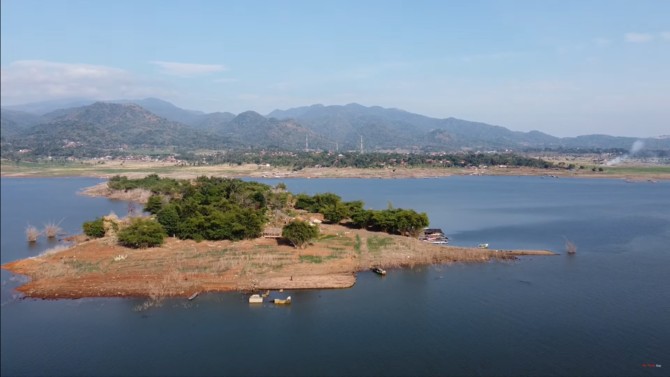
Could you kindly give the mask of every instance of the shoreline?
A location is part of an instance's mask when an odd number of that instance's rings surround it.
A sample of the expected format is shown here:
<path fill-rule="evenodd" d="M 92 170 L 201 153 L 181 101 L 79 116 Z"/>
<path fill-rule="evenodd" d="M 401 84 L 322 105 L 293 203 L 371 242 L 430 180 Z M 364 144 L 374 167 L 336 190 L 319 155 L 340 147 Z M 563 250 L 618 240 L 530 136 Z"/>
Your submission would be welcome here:
<path fill-rule="evenodd" d="M 237 170 L 218 169 L 213 166 L 205 169 L 195 168 L 187 168 L 165 171 L 161 169 L 119 169 L 112 172 L 83 169 L 74 171 L 66 169 L 61 170 L 57 168 L 35 171 L 0 171 L 0 176 L 4 178 L 68 178 L 87 177 L 101 179 L 107 179 L 116 175 L 124 175 L 131 179 L 144 177 L 150 174 L 156 174 L 163 178 L 188 179 L 194 179 L 202 175 L 227 178 L 271 179 L 281 180 L 290 179 L 432 179 L 462 176 L 527 176 L 544 177 L 549 179 L 564 178 L 603 179 L 621 179 L 631 182 L 666 181 L 670 180 L 670 167 L 667 172 L 657 172 L 658 169 L 637 167 L 640 171 L 634 173 L 612 169 L 604 172 L 553 170 L 520 167 L 513 168 L 467 169 L 453 168 L 445 169 L 431 168 L 399 169 L 395 172 L 389 169 L 325 168 L 309 168 L 294 172 L 279 171 L 275 169 L 265 170 L 252 170 L 247 167 Z"/>
<path fill-rule="evenodd" d="M 187 297 L 196 292 L 260 291 L 286 289 L 343 289 L 352 287 L 356 282 L 356 274 L 376 266 L 389 269 L 431 265 L 448 265 L 454 263 L 480 263 L 494 260 L 509 261 L 523 255 L 549 256 L 558 254 L 543 250 L 513 250 L 509 251 L 434 245 L 402 236 L 349 228 L 341 225 L 321 225 L 323 236 L 305 249 L 297 249 L 278 240 L 262 238 L 235 242 L 227 241 L 196 241 L 168 238 L 163 246 L 147 249 L 130 249 L 117 245 L 114 238 L 110 237 L 81 241 L 66 249 L 53 253 L 7 263 L 0 267 L 13 273 L 28 276 L 30 281 L 14 289 L 28 298 L 55 299 L 75 299 L 89 297 L 147 297 L 151 299 L 171 297 Z"/>

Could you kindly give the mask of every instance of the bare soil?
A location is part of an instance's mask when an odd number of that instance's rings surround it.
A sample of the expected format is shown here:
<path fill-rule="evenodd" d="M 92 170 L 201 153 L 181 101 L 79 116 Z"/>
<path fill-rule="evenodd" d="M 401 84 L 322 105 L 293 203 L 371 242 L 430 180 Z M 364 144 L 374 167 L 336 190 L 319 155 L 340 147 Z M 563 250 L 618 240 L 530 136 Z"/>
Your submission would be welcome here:
<path fill-rule="evenodd" d="M 355 272 L 367 270 L 376 265 L 383 268 L 406 267 L 429 264 L 463 262 L 483 262 L 493 259 L 503 260 L 516 259 L 515 255 L 555 255 L 547 251 L 504 251 L 431 245 L 406 237 L 353 229 L 338 225 L 320 225 L 322 236 L 305 249 L 297 249 L 280 239 L 259 239 L 236 242 L 224 241 L 207 241 L 199 242 L 168 238 L 163 246 L 149 249 L 130 249 L 118 245 L 114 237 L 89 240 L 82 236 L 72 240 L 77 243 L 68 249 L 3 265 L 3 269 L 30 277 L 32 281 L 16 289 L 29 297 L 48 299 L 94 297 L 121 297 L 132 296 L 153 297 L 188 296 L 194 292 L 250 290 L 349 288 L 355 284 Z"/>

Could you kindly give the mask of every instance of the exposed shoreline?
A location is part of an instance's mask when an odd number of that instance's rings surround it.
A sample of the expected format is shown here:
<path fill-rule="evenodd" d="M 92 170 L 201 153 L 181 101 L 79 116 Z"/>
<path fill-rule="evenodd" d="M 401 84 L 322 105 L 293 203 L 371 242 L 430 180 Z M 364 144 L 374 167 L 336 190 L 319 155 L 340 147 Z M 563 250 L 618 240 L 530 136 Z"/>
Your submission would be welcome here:
<path fill-rule="evenodd" d="M 3 163 L 0 176 L 8 178 L 84 177 L 107 179 L 115 175 L 125 175 L 131 178 L 139 178 L 155 173 L 162 177 L 182 179 L 192 179 L 202 175 L 231 178 L 282 179 L 302 178 L 313 179 L 337 179 L 344 178 L 367 179 L 413 179 L 442 178 L 456 176 L 552 176 L 560 178 L 576 178 L 625 179 L 633 182 L 670 180 L 670 167 L 616 167 L 608 168 L 603 172 L 593 172 L 589 170 L 572 171 L 563 169 L 558 170 L 520 167 L 493 167 L 486 169 L 442 168 L 405 168 L 385 169 L 331 168 L 308 168 L 298 171 L 289 171 L 284 167 L 260 168 L 256 165 L 228 166 L 219 165 L 192 167 L 177 167 L 146 163 L 133 163 L 121 164 L 112 163 L 104 166 L 92 166 L 88 165 L 44 168 L 37 166 L 33 169 L 14 167 Z"/>
<path fill-rule="evenodd" d="M 216 292 L 289 289 L 347 289 L 356 283 L 356 272 L 367 271 L 370 267 L 399 268 L 435 264 L 447 264 L 463 262 L 486 262 L 490 260 L 513 260 L 518 255 L 557 255 L 548 251 L 538 250 L 520 250 L 508 251 L 433 245 L 405 237 L 349 228 L 339 225 L 322 225 L 321 229 L 324 236 L 306 249 L 296 249 L 276 239 L 259 239 L 236 242 L 224 241 L 206 241 L 200 242 L 168 238 L 163 246 L 149 249 L 130 249 L 117 245 L 113 237 L 87 240 L 59 252 L 4 264 L 3 269 L 30 277 L 30 282 L 15 289 L 27 297 L 47 299 L 99 297 L 186 297 L 195 292 Z M 120 260 L 114 260 L 119 256 L 125 256 Z"/>

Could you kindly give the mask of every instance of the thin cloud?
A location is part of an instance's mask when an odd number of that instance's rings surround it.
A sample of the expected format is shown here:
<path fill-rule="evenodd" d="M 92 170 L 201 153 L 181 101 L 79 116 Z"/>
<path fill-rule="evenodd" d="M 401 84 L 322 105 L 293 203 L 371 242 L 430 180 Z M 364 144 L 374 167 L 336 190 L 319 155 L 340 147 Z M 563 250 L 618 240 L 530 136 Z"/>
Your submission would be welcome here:
<path fill-rule="evenodd" d="M 240 81 L 238 79 L 226 78 L 220 78 L 222 79 L 217 79 L 213 80 L 213 82 L 218 83 L 227 83 L 236 82 Z"/>
<path fill-rule="evenodd" d="M 642 33 L 628 33 L 626 34 L 625 35 L 625 40 L 626 42 L 637 43 L 641 43 L 650 41 L 654 39 L 654 37 L 652 34 Z"/>
<path fill-rule="evenodd" d="M 146 80 L 136 76 L 125 70 L 113 67 L 96 65 L 60 63 L 36 60 L 14 61 L 6 66 L 1 67 L 1 94 L 3 101 L 18 103 L 77 97 L 77 98 L 108 99 L 147 97 L 174 97 L 176 92 L 165 87 L 163 82 Z"/>
<path fill-rule="evenodd" d="M 153 61 L 149 63 L 159 66 L 161 69 L 161 73 L 172 76 L 186 77 L 190 77 L 206 75 L 227 70 L 226 66 L 215 64 L 216 65 L 183 63 L 157 61 Z"/>
<path fill-rule="evenodd" d="M 662 38 L 666 40 L 670 40 L 670 32 L 662 32 L 661 34 L 660 32 L 661 38 Z"/>

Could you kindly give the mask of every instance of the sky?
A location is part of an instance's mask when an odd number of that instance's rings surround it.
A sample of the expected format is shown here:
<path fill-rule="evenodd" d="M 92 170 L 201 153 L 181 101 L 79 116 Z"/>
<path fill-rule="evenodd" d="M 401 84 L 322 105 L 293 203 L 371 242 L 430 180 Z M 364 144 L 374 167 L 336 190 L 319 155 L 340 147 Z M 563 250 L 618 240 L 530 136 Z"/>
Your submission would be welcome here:
<path fill-rule="evenodd" d="M 2 0 L 0 14 L 1 101 L 3 106 L 64 98 L 120 99 L 161 98 L 189 110 L 242 112 L 250 109 L 265 115 L 273 110 L 314 104 L 341 105 L 354 102 L 367 106 L 391 107 L 439 118 L 453 117 L 498 125 L 520 131 L 538 130 L 557 136 L 595 134 L 646 137 L 670 134 L 670 1 L 562 0 L 498 1 L 396 1 L 392 0 L 334 1 L 206 1 L 134 0 L 58 1 Z"/>

